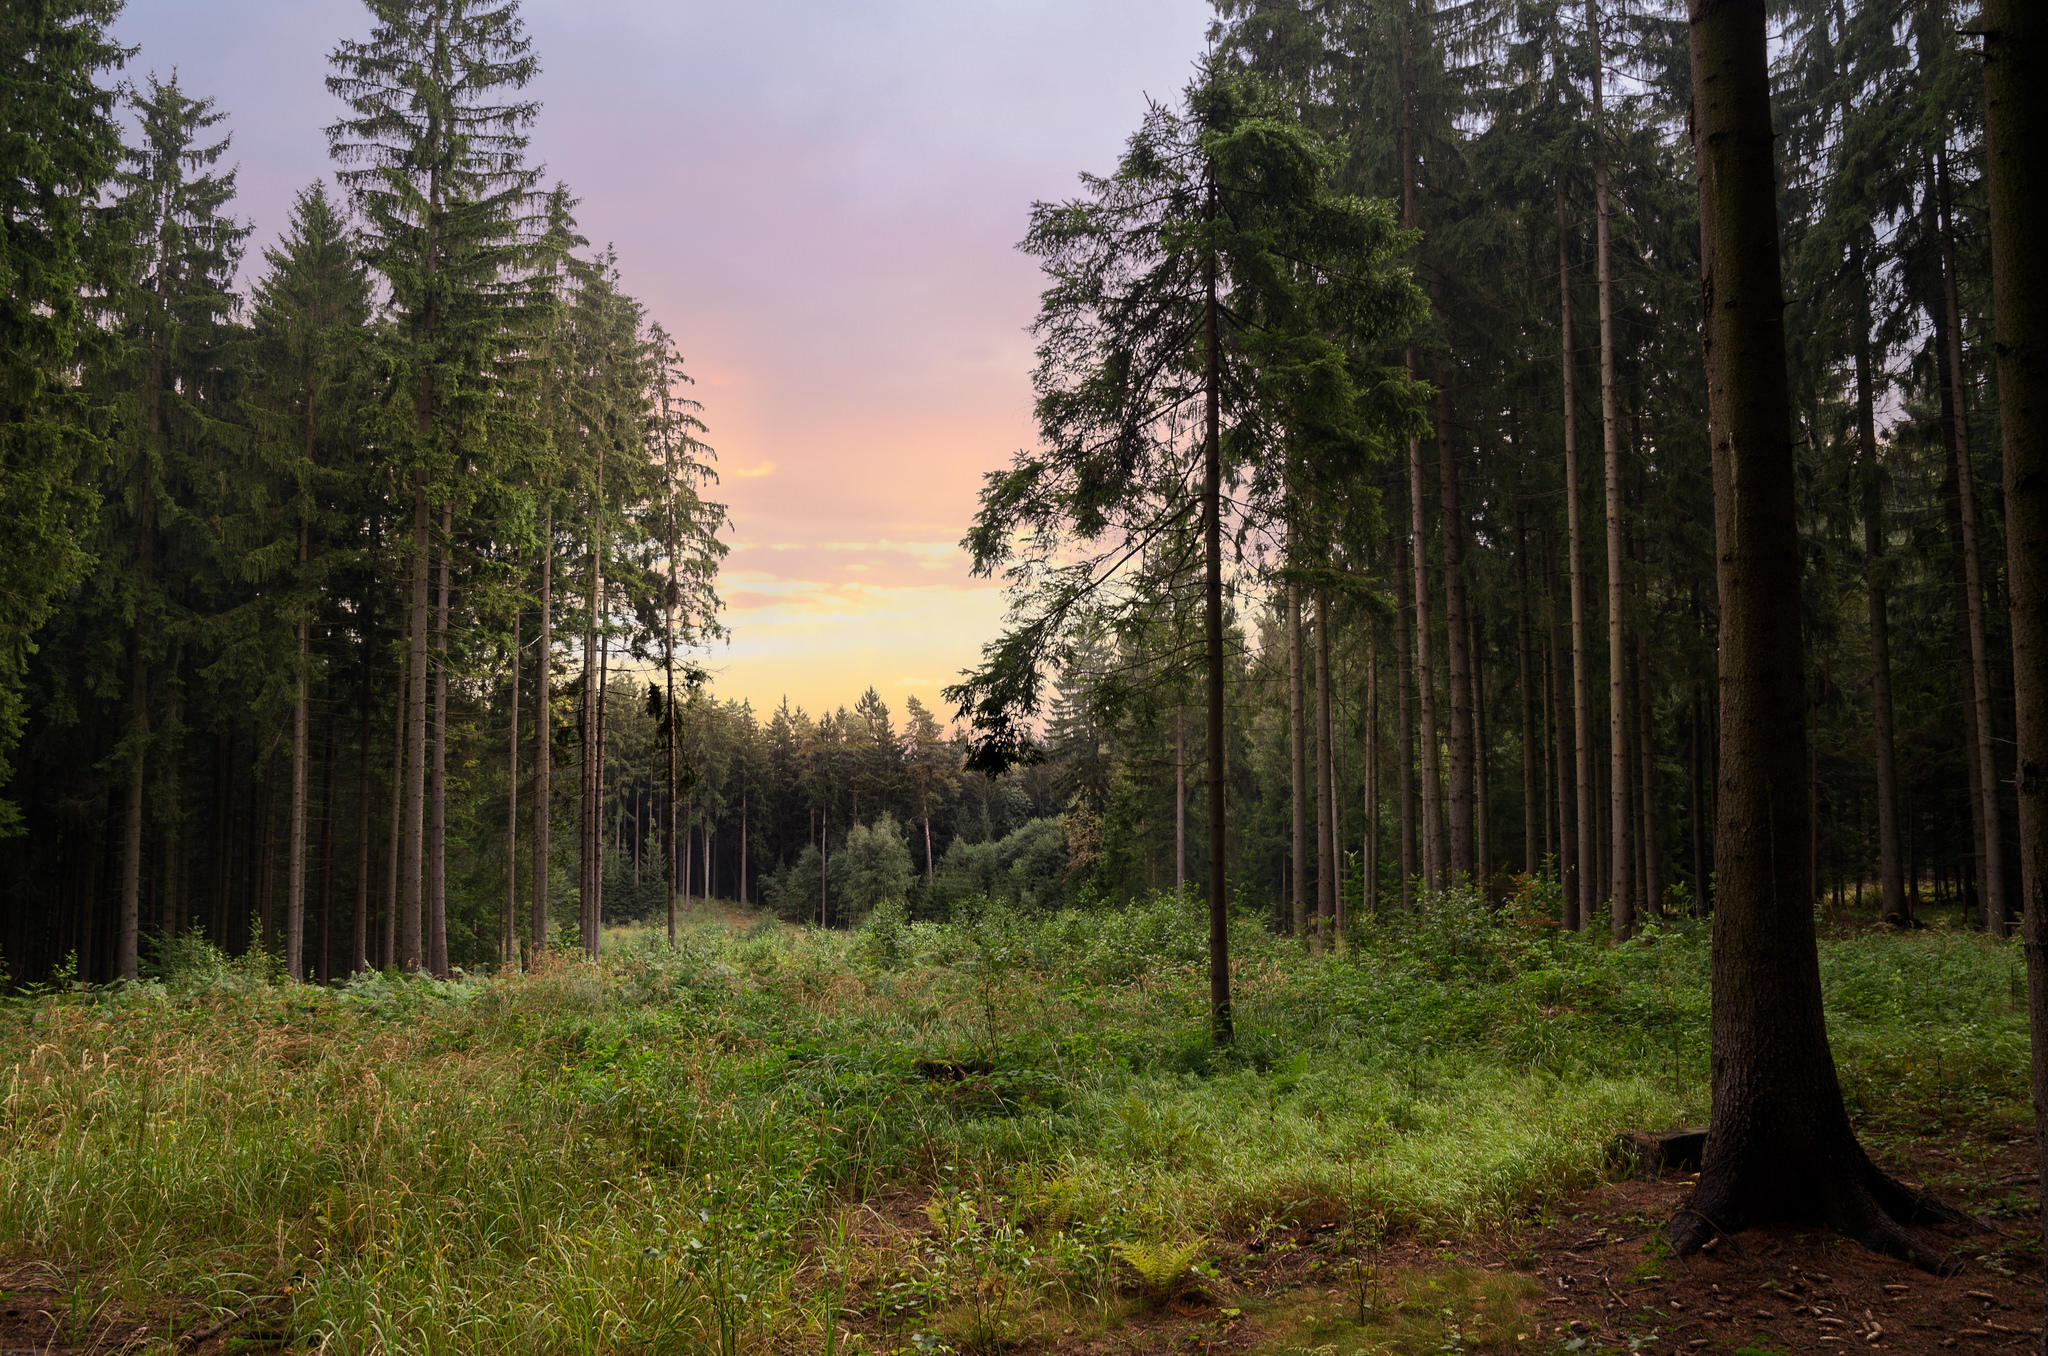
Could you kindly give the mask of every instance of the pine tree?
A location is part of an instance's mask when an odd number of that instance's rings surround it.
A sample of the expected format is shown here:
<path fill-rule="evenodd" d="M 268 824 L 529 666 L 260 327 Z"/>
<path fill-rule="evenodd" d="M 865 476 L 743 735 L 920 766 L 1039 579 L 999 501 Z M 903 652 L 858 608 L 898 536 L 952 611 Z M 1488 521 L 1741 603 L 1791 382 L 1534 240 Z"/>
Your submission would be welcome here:
<path fill-rule="evenodd" d="M 1007 568 L 1021 604 L 1011 629 L 984 649 L 983 664 L 947 694 L 975 725 L 975 764 L 998 766 L 1021 751 L 1042 693 L 1042 666 L 1087 627 L 1134 604 L 1114 601 L 1120 571 L 1186 518 L 1200 522 L 1207 662 L 1208 872 L 1211 1033 L 1220 1044 L 1232 1036 L 1227 954 L 1223 550 L 1225 482 L 1252 522 L 1282 517 L 1301 462 L 1357 463 L 1376 437 L 1413 426 L 1415 397 L 1405 381 L 1378 365 L 1379 351 L 1418 318 L 1420 296 L 1390 262 L 1398 240 L 1386 206 L 1335 194 L 1325 151 L 1288 119 L 1268 111 L 1254 85 L 1213 75 L 1190 90 L 1185 115 L 1155 105 L 1111 178 L 1084 177 L 1085 199 L 1037 206 L 1027 246 L 1053 279 L 1041 310 L 1038 418 L 1045 449 L 990 477 L 968 543 L 978 572 Z M 1079 562 L 1052 559 L 1069 533 L 1090 549 Z M 1291 454 L 1278 464 L 1258 452 L 1284 442 Z"/>

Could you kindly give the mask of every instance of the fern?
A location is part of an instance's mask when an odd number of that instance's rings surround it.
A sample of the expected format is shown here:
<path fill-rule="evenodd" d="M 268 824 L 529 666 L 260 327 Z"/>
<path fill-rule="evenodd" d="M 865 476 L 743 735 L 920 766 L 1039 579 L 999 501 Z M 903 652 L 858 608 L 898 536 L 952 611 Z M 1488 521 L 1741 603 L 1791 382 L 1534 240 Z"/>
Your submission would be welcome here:
<path fill-rule="evenodd" d="M 1150 1242 L 1129 1242 L 1116 1245 L 1114 1250 L 1120 1259 L 1132 1269 L 1152 1297 L 1157 1300 L 1169 1299 L 1195 1274 L 1194 1269 L 1206 1247 L 1206 1239 L 1195 1237 L 1181 1241 L 1157 1240 Z"/>

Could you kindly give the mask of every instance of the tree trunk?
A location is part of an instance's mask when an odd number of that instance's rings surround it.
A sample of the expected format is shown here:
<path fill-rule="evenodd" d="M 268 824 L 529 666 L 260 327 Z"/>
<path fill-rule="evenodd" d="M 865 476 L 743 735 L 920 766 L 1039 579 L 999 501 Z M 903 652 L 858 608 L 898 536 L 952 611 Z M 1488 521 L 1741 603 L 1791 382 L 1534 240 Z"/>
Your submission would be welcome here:
<path fill-rule="evenodd" d="M 1980 793 L 1983 766 L 1978 738 L 1977 684 L 1967 642 L 1968 586 L 1961 559 L 1962 522 L 1957 491 L 1956 458 L 1951 444 L 1943 486 L 1945 515 L 1955 549 L 1952 564 L 1953 609 L 1958 630 L 1955 684 L 1963 717 L 1967 794 L 1971 830 L 1971 871 L 1962 880 L 1957 894 L 1965 903 L 1964 925 L 1975 929 L 1983 921 L 1983 901 L 1989 896 L 1984 800 Z M 1945 376 L 1940 380 L 1944 408 L 1948 405 L 1948 386 Z"/>
<path fill-rule="evenodd" d="M 551 503 L 544 516 L 535 671 L 535 763 L 532 838 L 532 890 L 529 946 L 531 959 L 537 960 L 549 946 L 550 827 L 552 796 L 551 666 L 552 662 L 552 573 L 554 546 Z"/>
<path fill-rule="evenodd" d="M 1230 985 L 1226 869 L 1224 681 L 1225 677 L 1222 590 L 1222 474 L 1220 440 L 1221 365 L 1217 258 L 1212 246 L 1204 255 L 1204 343 L 1205 433 L 1202 502 L 1205 564 L 1205 629 L 1208 690 L 1207 729 L 1208 828 L 1209 1000 L 1212 1039 L 1219 1045 L 1231 1044 L 1234 1035 Z M 1207 187 L 1206 217 L 1213 224 L 1216 214 L 1216 189 L 1212 166 Z"/>
<path fill-rule="evenodd" d="M 400 660 L 394 718 L 385 891 L 383 903 L 380 938 L 381 968 L 388 971 L 397 967 L 406 778 L 408 693 L 409 689 L 409 653 Z M 408 560 L 401 592 L 409 613 L 412 563 Z"/>
<path fill-rule="evenodd" d="M 1290 581 L 1286 586 L 1289 682 L 1290 792 L 1291 831 L 1289 865 L 1289 891 L 1294 935 L 1304 947 L 1311 947 L 1313 940 L 1308 921 L 1308 869 L 1306 713 L 1307 706 L 1303 612 L 1300 585 Z"/>
<path fill-rule="evenodd" d="M 2037 1167 L 2048 1175 L 2048 409 L 2048 176 L 2044 176 L 2041 149 L 2048 136 L 2048 15 L 2037 0 L 1986 0 L 1984 11 L 1986 156 L 2001 427 L 2015 691 L 2023 945 L 2028 976 L 2032 1058 L 2031 1083 L 2037 1138 Z M 2048 1242 L 2048 1196 L 2044 1196 L 2042 1238 Z"/>
<path fill-rule="evenodd" d="M 139 931 L 146 774 L 146 750 L 149 733 L 147 693 L 148 667 L 139 630 L 131 641 L 127 741 L 129 745 L 127 786 L 124 813 L 123 856 L 115 970 L 119 979 L 132 981 L 139 978 Z"/>
<path fill-rule="evenodd" d="M 1464 565 L 1464 527 L 1460 497 L 1459 472 L 1449 363 L 1439 359 L 1436 368 L 1435 416 L 1440 498 L 1439 517 L 1443 562 L 1449 727 L 1447 731 L 1448 759 L 1447 870 L 1444 885 L 1475 875 L 1478 869 L 1476 850 L 1474 679 Z"/>
<path fill-rule="evenodd" d="M 600 781 L 601 741 L 599 706 L 602 686 L 598 639 L 602 580 L 601 557 L 601 530 L 596 519 L 601 510 L 602 453 L 600 449 L 599 496 L 593 499 L 584 638 L 581 751 L 581 804 L 579 842 L 580 883 L 579 892 L 579 942 L 586 956 L 596 958 L 598 947 L 597 899 L 602 870 Z"/>
<path fill-rule="evenodd" d="M 1721 754 L 1716 857 L 1721 885 L 1712 927 L 1712 1117 L 1699 1184 L 1667 1230 L 1681 1256 L 1721 1234 L 1776 1221 L 1825 1222 L 1869 1244 L 1933 1267 L 1944 1261 L 1903 1227 L 1926 1203 L 1872 1166 L 1849 1125 L 1826 1035 L 1813 916 L 1795 471 L 1786 365 L 1764 0 L 1691 0 L 1693 123 L 1699 177 L 1705 334 L 1720 605 Z"/>
<path fill-rule="evenodd" d="M 333 896 L 335 809 L 334 785 L 337 756 L 335 725 L 329 718 L 323 772 L 321 846 L 321 877 L 318 906 L 319 916 L 318 950 L 315 960 L 317 982 L 324 987 L 331 981 L 332 908 Z"/>
<path fill-rule="evenodd" d="M 444 505 L 441 512 L 437 602 L 434 626 L 435 655 L 433 689 L 431 790 L 428 853 L 427 966 L 436 977 L 447 978 L 450 972 L 447 950 L 446 889 L 448 642 L 451 585 L 450 542 L 452 535 L 452 506 Z"/>
<path fill-rule="evenodd" d="M 422 927 L 426 812 L 426 787 L 430 610 L 429 573 L 431 554 L 429 505 L 423 481 L 415 489 L 409 617 L 409 673 L 408 678 L 404 824 L 400 864 L 399 967 L 412 972 L 421 968 L 424 959 Z"/>
<path fill-rule="evenodd" d="M 1887 604 L 1888 572 L 1883 511 L 1883 474 L 1875 426 L 1873 361 L 1869 333 L 1871 319 L 1865 245 L 1860 237 L 1851 248 L 1850 268 L 1858 286 L 1861 303 L 1854 349 L 1858 434 L 1862 461 L 1862 496 L 1866 586 L 1871 654 L 1881 918 L 1894 927 L 1908 923 L 1901 859 Z"/>
<path fill-rule="evenodd" d="M 294 983 L 305 980 L 304 954 L 310 721 L 309 622 L 302 614 L 295 625 L 295 671 L 292 737 L 285 934 L 285 972 Z M 310 526 L 303 517 L 300 524 L 298 562 L 302 576 L 309 558 Z"/>
<path fill-rule="evenodd" d="M 1423 457 L 1420 441 L 1410 437 L 1407 450 L 1412 588 L 1414 612 L 1414 662 L 1419 724 L 1422 869 L 1426 891 L 1442 889 L 1445 852 L 1440 795 L 1442 791 L 1430 623 Z M 1402 227 L 1410 232 L 1418 229 L 1417 190 L 1418 167 L 1412 70 L 1413 48 L 1413 10 L 1405 22 L 1400 60 Z M 1405 366 L 1411 378 L 1418 372 L 1417 353 L 1411 345 L 1405 352 Z"/>
<path fill-rule="evenodd" d="M 1950 398 L 1943 408 L 1945 432 L 1949 435 L 1960 517 L 1960 543 L 1965 585 L 1965 614 L 1970 668 L 1977 786 L 1983 829 L 1982 906 L 1984 926 L 1995 936 L 2005 936 L 2007 920 L 2002 833 L 1999 812 L 1990 687 L 1990 669 L 1984 615 L 1985 593 L 1978 542 L 1973 464 L 1968 435 L 1967 387 L 1964 375 L 1959 293 L 1945 154 L 1936 152 L 1938 222 L 1942 261 L 1943 313 L 1940 337 Z"/>
<path fill-rule="evenodd" d="M 1625 696 L 1627 657 L 1624 631 L 1625 591 L 1620 432 L 1614 346 L 1608 176 L 1604 137 L 1603 52 L 1599 33 L 1598 0 L 1585 0 L 1591 58 L 1596 236 L 1608 582 L 1609 719 L 1611 862 L 1610 930 L 1615 941 L 1627 938 L 1634 930 L 1634 911 L 1630 893 L 1630 801 L 1627 728 L 1629 708 Z"/>
<path fill-rule="evenodd" d="M 1523 513 L 1518 502 L 1515 515 L 1516 633 L 1523 814 L 1523 875 L 1534 878 L 1540 866 L 1542 830 L 1539 826 L 1540 806 L 1538 752 L 1543 745 L 1536 708 L 1540 695 L 1532 664 L 1528 567 L 1528 546 Z"/>
<path fill-rule="evenodd" d="M 1368 626 L 1366 633 L 1366 741 L 1363 796 L 1366 821 L 1361 896 L 1361 908 L 1366 918 L 1378 918 L 1378 905 L 1381 838 L 1380 785 L 1380 733 L 1379 680 L 1376 632 Z"/>
<path fill-rule="evenodd" d="M 1565 608 L 1559 607 L 1559 585 L 1553 547 L 1548 572 L 1551 580 L 1550 639 L 1553 674 L 1553 722 L 1556 733 L 1555 775 L 1557 784 L 1559 848 L 1558 869 L 1562 890 L 1562 927 L 1575 932 L 1582 926 L 1583 848 L 1589 836 L 1584 829 L 1585 817 L 1593 813 L 1587 785 L 1590 775 L 1590 759 L 1582 756 L 1581 736 L 1587 725 L 1576 643 L 1582 635 L 1580 597 L 1577 587 L 1569 589 L 1573 645 L 1568 653 L 1566 641 Z M 1565 710 L 1568 674 L 1575 699 L 1572 713 Z"/>
<path fill-rule="evenodd" d="M 509 726 L 507 776 L 508 796 L 506 849 L 507 855 L 507 892 L 502 922 L 501 965 L 509 972 L 519 966 L 517 927 L 519 904 L 518 839 L 519 785 L 521 612 L 515 611 L 508 667 L 509 689 Z"/>
<path fill-rule="evenodd" d="M 1330 668 L 1330 610 L 1327 596 L 1319 591 L 1316 598 L 1315 655 L 1317 742 L 1316 785 L 1317 823 L 1317 898 L 1316 945 L 1319 950 L 1341 944 L 1342 938 L 1334 934 L 1338 902 L 1334 749 Z"/>
<path fill-rule="evenodd" d="M 1479 609 L 1475 602 L 1467 607 L 1467 622 L 1470 638 L 1468 647 L 1472 660 L 1470 672 L 1475 882 L 1485 889 L 1491 874 L 1491 854 L 1493 850 L 1488 802 L 1484 669 Z"/>
<path fill-rule="evenodd" d="M 1177 702 L 1175 709 L 1175 889 L 1177 894 L 1185 889 L 1186 861 L 1186 759 L 1184 718 L 1185 706 Z M 926 812 L 926 832 L 928 863 L 928 874 L 931 860 L 928 806 Z"/>
<path fill-rule="evenodd" d="M 678 944 L 678 913 L 675 834 L 678 781 L 677 750 L 679 723 L 676 703 L 674 657 L 676 637 L 675 609 L 678 596 L 678 547 L 674 506 L 675 478 L 673 466 L 664 467 L 667 510 L 669 573 L 664 599 L 665 755 L 666 789 L 664 875 L 668 941 L 672 948 Z"/>
<path fill-rule="evenodd" d="M 1594 781 L 1584 548 L 1577 431 L 1572 315 L 1565 189 L 1560 179 L 1558 197 L 1564 444 L 1564 490 L 1567 514 L 1567 568 L 1569 581 L 1574 770 L 1572 779 L 1576 798 L 1572 817 L 1577 831 L 1574 850 L 1563 866 L 1565 908 L 1564 927 L 1576 931 L 1588 922 L 1599 896 L 1593 882 L 1598 851 L 1597 816 L 1593 802 Z"/>
<path fill-rule="evenodd" d="M 1411 665 L 1410 576 L 1397 560 L 1395 571 L 1398 603 L 1395 621 L 1395 669 L 1398 711 L 1397 750 L 1398 756 L 1397 793 L 1399 800 L 1398 824 L 1400 871 L 1399 898 L 1404 914 L 1413 908 L 1417 858 L 1414 771 L 1416 755 L 1412 715 L 1414 677 Z"/>
<path fill-rule="evenodd" d="M 368 920 L 371 903 L 371 824 L 372 690 L 369 666 L 366 662 L 362 688 L 359 695 L 357 794 L 357 870 L 350 971 L 351 977 L 370 969 Z M 366 626 L 365 635 L 373 634 L 373 628 Z"/>

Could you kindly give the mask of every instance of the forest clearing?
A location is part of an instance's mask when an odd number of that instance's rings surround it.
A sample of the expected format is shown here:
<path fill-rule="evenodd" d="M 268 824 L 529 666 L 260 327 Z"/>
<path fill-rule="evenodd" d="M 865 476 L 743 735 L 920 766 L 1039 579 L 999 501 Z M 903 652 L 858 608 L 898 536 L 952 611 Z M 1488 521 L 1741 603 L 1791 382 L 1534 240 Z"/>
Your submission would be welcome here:
<path fill-rule="evenodd" d="M 0 1353 L 1257 1356 L 1771 1356 L 2048 1350 L 2048 0 L 1099 0 L 553 4 L 518 0 L 10 0 L 0 8 Z"/>
<path fill-rule="evenodd" d="M 1199 903 L 1167 894 L 1116 912 L 1030 914 L 999 906 L 950 924 L 909 923 L 887 910 L 851 933 L 786 927 L 734 906 L 692 911 L 673 950 L 661 934 L 616 932 L 601 963 L 570 959 L 491 979 L 370 976 L 335 990 L 281 985 L 267 963 L 229 960 L 195 939 L 160 978 L 123 990 L 26 992 L 0 1008 L 6 1147 L 0 1154 L 0 1239 L 7 1343 L 42 1351 L 960 1352 L 1539 1353 L 1904 1351 L 2029 1349 L 2039 1308 L 2022 981 L 2009 949 L 1970 934 L 1838 932 L 1822 948 L 1832 1038 L 1852 1113 L 1878 1160 L 1970 1210 L 1984 1227 L 1943 1236 L 1968 1272 L 1938 1278 L 1812 1231 L 1753 1232 L 1684 1262 L 1654 1241 L 1688 1183 L 1644 1180 L 1611 1157 L 1617 1135 L 1698 1123 L 1706 1112 L 1706 937 L 1688 923 L 1609 949 L 1533 922 L 1539 898 L 1502 913 L 1453 897 L 1418 922 L 1369 927 L 1349 953 L 1314 957 L 1247 918 L 1238 927 L 1239 1040 L 1221 1052 L 1206 1038 Z"/>

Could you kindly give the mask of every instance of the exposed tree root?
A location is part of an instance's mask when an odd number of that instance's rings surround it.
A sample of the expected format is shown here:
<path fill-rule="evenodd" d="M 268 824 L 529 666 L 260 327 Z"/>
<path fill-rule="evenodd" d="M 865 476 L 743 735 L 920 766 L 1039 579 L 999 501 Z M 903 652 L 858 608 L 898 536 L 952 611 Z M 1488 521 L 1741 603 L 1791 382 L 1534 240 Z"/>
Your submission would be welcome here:
<path fill-rule="evenodd" d="M 1914 1233 L 1911 1226 L 1931 1224 L 1980 1229 L 1981 1223 L 1927 1194 L 1908 1187 L 1880 1170 L 1858 1149 L 1802 1175 L 1807 1188 L 1795 1194 L 1774 1190 L 1711 1162 L 1692 1195 L 1666 1226 L 1663 1235 L 1678 1256 L 1694 1254 L 1713 1239 L 1759 1226 L 1780 1223 L 1824 1226 L 1879 1253 L 1896 1257 L 1935 1275 L 1954 1275 L 1961 1264 Z M 1778 1183 L 1785 1180 L 1783 1173 L 1773 1173 Z"/>

